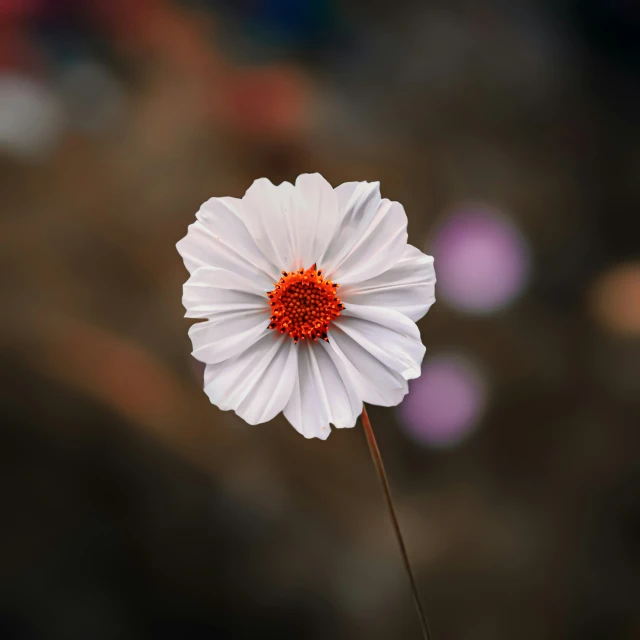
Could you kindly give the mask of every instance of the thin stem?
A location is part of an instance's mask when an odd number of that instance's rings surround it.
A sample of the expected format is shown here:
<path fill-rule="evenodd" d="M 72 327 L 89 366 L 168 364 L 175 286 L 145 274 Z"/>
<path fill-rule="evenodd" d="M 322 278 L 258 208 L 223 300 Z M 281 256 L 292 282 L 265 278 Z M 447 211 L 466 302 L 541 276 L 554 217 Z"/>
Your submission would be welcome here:
<path fill-rule="evenodd" d="M 382 459 L 372 427 L 365 407 L 363 404 L 362 421 L 369 448 L 384 494 L 395 535 L 402 557 L 403 561 L 411 586 L 414 601 L 420 620 L 422 630 L 425 640 L 431 640 L 431 634 L 427 618 L 421 603 L 417 587 L 396 513 Z"/>

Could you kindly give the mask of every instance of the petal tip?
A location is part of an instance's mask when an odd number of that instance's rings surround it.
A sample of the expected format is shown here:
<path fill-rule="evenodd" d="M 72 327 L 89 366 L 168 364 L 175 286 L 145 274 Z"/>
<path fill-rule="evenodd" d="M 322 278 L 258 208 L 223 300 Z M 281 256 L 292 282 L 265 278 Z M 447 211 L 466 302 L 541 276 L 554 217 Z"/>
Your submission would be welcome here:
<path fill-rule="evenodd" d="M 319 429 L 319 431 L 310 435 L 305 434 L 305 438 L 310 439 L 318 439 L 324 441 L 328 438 L 331 433 L 331 430 L 329 426 L 324 426 Z"/>

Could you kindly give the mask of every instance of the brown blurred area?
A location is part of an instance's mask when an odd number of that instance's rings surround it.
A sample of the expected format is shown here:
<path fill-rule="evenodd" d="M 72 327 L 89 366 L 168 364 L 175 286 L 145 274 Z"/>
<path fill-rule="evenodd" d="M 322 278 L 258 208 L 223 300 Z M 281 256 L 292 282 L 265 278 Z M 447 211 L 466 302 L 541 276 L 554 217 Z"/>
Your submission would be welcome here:
<path fill-rule="evenodd" d="M 320 441 L 306 441 L 282 417 L 254 428 L 210 405 L 202 389 L 202 369 L 193 359 L 180 295 L 187 274 L 175 248 L 202 201 L 214 195 L 241 196 L 254 179 L 294 180 L 298 173 L 320 171 L 334 186 L 348 180 L 380 180 L 384 196 L 402 201 L 409 216 L 409 241 L 428 252 L 459 203 L 482 202 L 505 212 L 521 231 L 531 256 L 531 276 L 516 298 L 502 309 L 477 314 L 442 297 L 419 324 L 429 359 L 452 350 L 479 363 L 487 393 L 476 426 L 445 448 L 413 439 L 398 411 L 373 407 L 371 412 L 435 639 L 640 639 L 640 328 L 638 243 L 640 12 L 633 3 L 566 0 L 559 2 L 394 2 L 378 8 L 358 0 L 336 1 L 4 0 L 0 4 L 0 259 L 2 265 L 0 483 L 0 637 L 19 640 L 212 638 L 407 639 L 420 637 L 415 614 L 360 425 Z"/>

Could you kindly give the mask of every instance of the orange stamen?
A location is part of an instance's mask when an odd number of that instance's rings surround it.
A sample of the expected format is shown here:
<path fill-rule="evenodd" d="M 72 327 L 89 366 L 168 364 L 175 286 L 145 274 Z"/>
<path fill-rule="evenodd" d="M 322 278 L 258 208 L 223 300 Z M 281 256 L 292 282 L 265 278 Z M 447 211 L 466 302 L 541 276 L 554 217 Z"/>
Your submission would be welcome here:
<path fill-rule="evenodd" d="M 328 341 L 327 334 L 331 321 L 341 315 L 341 310 L 345 308 L 335 293 L 339 285 L 324 279 L 314 263 L 310 269 L 293 272 L 283 271 L 281 279 L 275 285 L 273 290 L 267 294 L 270 301 L 272 317 L 269 328 L 289 335 L 296 343 L 300 340 L 316 340 L 320 338 Z"/>

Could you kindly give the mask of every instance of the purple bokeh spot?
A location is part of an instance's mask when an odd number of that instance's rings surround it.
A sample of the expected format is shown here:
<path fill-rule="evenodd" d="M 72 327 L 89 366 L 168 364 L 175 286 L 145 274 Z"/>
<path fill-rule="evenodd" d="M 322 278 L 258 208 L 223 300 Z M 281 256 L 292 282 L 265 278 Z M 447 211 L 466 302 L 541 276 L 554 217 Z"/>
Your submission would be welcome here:
<path fill-rule="evenodd" d="M 476 367 L 460 356 L 440 356 L 431 359 L 423 367 L 421 377 L 410 382 L 410 392 L 399 408 L 400 417 L 406 432 L 415 440 L 422 444 L 444 447 L 454 445 L 471 433 L 481 419 L 486 403 L 486 386 L 482 377 Z"/>
<path fill-rule="evenodd" d="M 458 211 L 449 217 L 440 228 L 433 245 L 433 252 L 438 280 L 438 292 L 451 306 L 467 312 L 483 314 L 495 311 L 511 302 L 527 285 L 530 267 L 529 250 L 525 239 L 509 219 L 490 209 L 477 206 Z"/>

